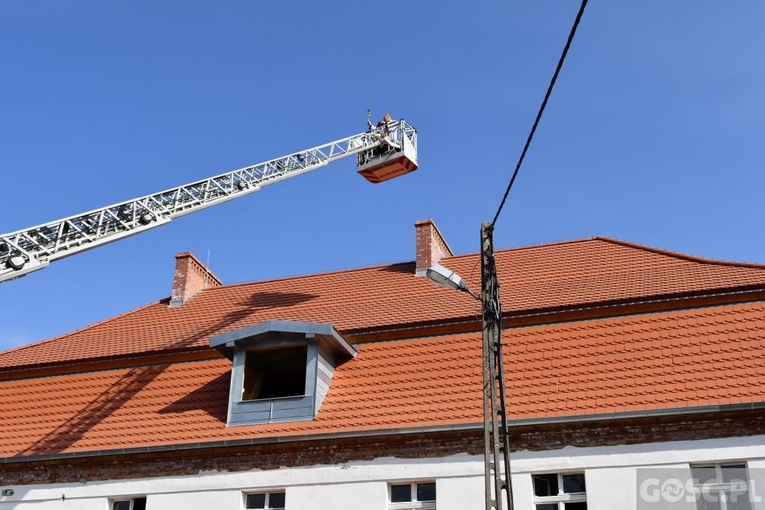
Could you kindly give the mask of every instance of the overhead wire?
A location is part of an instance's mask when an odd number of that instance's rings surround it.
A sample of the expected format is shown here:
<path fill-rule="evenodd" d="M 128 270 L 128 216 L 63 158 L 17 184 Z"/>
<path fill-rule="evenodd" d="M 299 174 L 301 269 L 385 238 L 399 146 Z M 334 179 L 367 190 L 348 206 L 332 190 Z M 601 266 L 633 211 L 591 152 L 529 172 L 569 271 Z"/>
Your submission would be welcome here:
<path fill-rule="evenodd" d="M 554 74 L 549 85 L 543 101 L 537 115 L 524 147 L 497 211 L 491 223 L 491 227 L 493 228 L 504 206 L 510 191 L 514 183 L 534 135 L 546 106 L 566 57 L 587 4 L 589 0 L 583 0 L 567 40 Z"/>

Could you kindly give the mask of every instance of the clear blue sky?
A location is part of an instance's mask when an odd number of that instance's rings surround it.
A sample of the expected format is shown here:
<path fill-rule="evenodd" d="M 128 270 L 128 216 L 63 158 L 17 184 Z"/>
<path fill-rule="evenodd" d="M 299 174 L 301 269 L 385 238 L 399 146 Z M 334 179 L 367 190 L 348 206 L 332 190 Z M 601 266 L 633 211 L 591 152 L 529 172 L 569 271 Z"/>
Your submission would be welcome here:
<path fill-rule="evenodd" d="M 235 201 L 179 219 L 167 226 L 54 263 L 50 268 L 0 286 L 0 349 L 55 336 L 155 301 L 170 295 L 175 253 L 190 251 L 207 261 L 225 284 L 413 260 L 415 220 L 433 218 L 456 253 L 478 252 L 480 224 L 494 216 L 579 6 L 579 0 L 358 2 L 48 1 L 0 2 L 0 173 L 0 232 L 6 233 L 162 190 L 364 131 L 367 107 L 378 117 L 387 111 L 414 124 L 420 135 L 420 171 L 394 181 L 374 186 L 356 175 L 352 157 Z M 700 0 L 591 1 L 525 164 L 494 232 L 496 249 L 601 235 L 710 258 L 765 263 L 763 187 L 765 103 L 765 1 L 716 2 Z"/>

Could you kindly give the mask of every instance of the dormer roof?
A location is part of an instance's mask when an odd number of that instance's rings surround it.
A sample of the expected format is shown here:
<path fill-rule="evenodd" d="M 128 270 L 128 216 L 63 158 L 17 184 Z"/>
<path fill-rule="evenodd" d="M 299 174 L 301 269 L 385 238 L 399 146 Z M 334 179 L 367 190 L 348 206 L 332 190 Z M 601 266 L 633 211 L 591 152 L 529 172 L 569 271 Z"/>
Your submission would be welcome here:
<path fill-rule="evenodd" d="M 295 321 L 270 320 L 265 322 L 215 336 L 210 339 L 210 347 L 217 350 L 230 359 L 236 350 L 256 347 L 264 340 L 273 340 L 277 338 L 289 339 L 294 338 L 312 338 L 342 358 L 353 358 L 356 354 L 356 349 L 343 338 L 331 324 L 323 323 L 314 323 Z"/>

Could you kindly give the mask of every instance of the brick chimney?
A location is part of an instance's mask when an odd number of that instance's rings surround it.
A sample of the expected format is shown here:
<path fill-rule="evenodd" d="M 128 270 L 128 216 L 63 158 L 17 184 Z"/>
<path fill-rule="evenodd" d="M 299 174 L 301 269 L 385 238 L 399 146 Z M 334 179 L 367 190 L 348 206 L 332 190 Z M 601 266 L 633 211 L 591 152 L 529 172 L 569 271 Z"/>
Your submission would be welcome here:
<path fill-rule="evenodd" d="M 416 276 L 421 276 L 425 275 L 425 270 L 435 264 L 439 263 L 441 259 L 451 257 L 453 253 L 435 224 L 432 219 L 426 219 L 415 222 L 416 234 Z"/>
<path fill-rule="evenodd" d="M 185 252 L 175 255 L 176 261 L 171 300 L 169 306 L 172 307 L 179 307 L 194 296 L 198 292 L 206 288 L 222 286 L 221 281 L 203 264 L 190 252 Z"/>

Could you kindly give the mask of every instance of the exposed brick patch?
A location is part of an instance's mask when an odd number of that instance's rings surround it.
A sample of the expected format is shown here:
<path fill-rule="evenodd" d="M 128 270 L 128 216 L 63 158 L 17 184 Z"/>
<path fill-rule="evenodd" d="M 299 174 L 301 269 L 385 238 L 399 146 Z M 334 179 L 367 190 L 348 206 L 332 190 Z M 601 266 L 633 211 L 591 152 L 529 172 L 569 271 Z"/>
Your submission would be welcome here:
<path fill-rule="evenodd" d="M 481 455 L 483 451 L 483 431 L 479 429 L 457 432 L 323 440 L 120 455 L 20 462 L 8 462 L 0 467 L 0 483 L 5 486 L 87 481 L 193 475 L 206 471 L 230 472 L 311 466 L 319 464 L 336 465 L 357 461 L 369 461 L 382 457 L 411 458 L 439 458 L 462 453 Z M 745 411 L 668 417 L 519 427 L 510 429 L 511 450 L 556 450 L 567 446 L 591 447 L 750 436 L 765 433 L 765 416 L 759 411 Z"/>
<path fill-rule="evenodd" d="M 582 447 L 595 447 L 723 438 L 728 437 L 741 437 L 765 434 L 765 416 L 760 410 L 751 411 L 697 414 L 677 416 L 655 417 L 605 422 L 585 422 L 549 425 L 540 427 L 525 427 L 510 431 L 512 450 L 527 450 L 534 451 L 559 449 L 567 446 Z"/>

